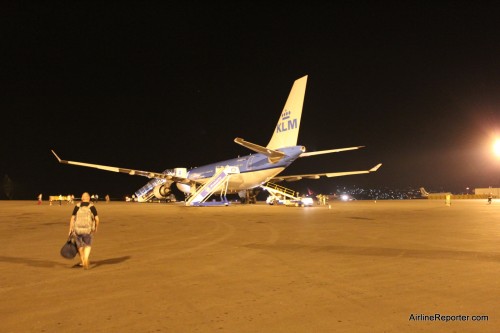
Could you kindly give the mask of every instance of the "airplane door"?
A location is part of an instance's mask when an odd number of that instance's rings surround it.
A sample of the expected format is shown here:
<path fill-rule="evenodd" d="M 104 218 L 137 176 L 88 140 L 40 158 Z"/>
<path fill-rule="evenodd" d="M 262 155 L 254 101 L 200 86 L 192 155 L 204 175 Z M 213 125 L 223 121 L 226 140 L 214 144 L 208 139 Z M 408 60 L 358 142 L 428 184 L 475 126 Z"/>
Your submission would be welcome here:
<path fill-rule="evenodd" d="M 252 171 L 253 169 L 253 161 L 255 156 L 253 155 L 252 155 L 248 158 L 246 167 L 248 171 Z"/>

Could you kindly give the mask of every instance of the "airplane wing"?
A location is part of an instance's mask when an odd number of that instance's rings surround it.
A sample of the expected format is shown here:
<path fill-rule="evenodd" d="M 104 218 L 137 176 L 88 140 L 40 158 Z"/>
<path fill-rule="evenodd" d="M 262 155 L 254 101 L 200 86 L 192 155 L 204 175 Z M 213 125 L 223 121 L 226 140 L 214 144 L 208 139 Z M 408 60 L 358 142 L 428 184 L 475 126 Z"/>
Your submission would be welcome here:
<path fill-rule="evenodd" d="M 364 146 L 354 146 L 356 147 L 341 148 L 337 149 L 333 149 L 320 151 L 306 152 L 302 153 L 299 157 L 307 157 L 316 155 L 332 153 L 345 151 L 358 149 L 361 148 L 366 147 Z"/>
<path fill-rule="evenodd" d="M 355 171 L 339 172 L 327 173 L 311 174 L 293 175 L 281 176 L 277 176 L 269 180 L 277 182 L 282 181 L 288 181 L 288 182 L 301 180 L 302 179 L 318 179 L 323 176 L 330 178 L 331 177 L 337 177 L 350 175 L 363 174 L 374 172 L 378 170 L 382 164 L 381 162 L 369 170 Z"/>
<path fill-rule="evenodd" d="M 189 183 L 194 181 L 192 180 L 177 176 L 173 173 L 162 173 L 147 171 L 138 170 L 108 166 L 79 162 L 63 160 L 52 150 L 52 152 L 59 162 L 59 163 L 66 164 L 76 165 L 85 167 L 94 168 L 102 170 L 115 172 L 124 173 L 131 175 L 135 175 L 142 176 L 149 178 L 161 178 L 177 182 L 184 183 Z"/>

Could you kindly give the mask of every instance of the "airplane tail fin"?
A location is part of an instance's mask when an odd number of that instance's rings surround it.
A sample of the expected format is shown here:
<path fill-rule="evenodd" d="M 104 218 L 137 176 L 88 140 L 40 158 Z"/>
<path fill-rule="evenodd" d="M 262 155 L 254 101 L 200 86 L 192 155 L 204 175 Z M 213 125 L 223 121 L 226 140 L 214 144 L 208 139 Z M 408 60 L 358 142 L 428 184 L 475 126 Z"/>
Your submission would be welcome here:
<path fill-rule="evenodd" d="M 285 147 L 296 146 L 297 142 L 300 125 L 302 111 L 308 75 L 296 80 L 293 85 L 272 137 L 267 146 L 270 149 L 276 149 Z"/>

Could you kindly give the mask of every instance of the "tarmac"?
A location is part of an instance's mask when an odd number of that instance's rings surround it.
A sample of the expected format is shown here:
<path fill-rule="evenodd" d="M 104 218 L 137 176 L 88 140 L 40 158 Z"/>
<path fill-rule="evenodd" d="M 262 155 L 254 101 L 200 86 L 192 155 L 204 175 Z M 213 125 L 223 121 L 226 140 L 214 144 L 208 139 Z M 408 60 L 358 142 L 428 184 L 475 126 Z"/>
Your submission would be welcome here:
<path fill-rule="evenodd" d="M 67 260 L 58 252 L 66 240 L 72 205 L 66 204 L 49 206 L 46 200 L 39 207 L 36 201 L 0 201 L 0 230 L 2 237 L 0 257 L 0 332 L 232 332 L 253 333 L 338 332 L 500 332 L 500 201 L 487 205 L 485 200 L 453 200 L 449 207 L 443 200 L 419 200 L 331 202 L 331 206 L 297 207 L 234 204 L 227 207 L 186 207 L 181 204 L 113 202 L 97 202 L 101 225 L 95 237 L 88 271 L 76 266 L 78 259 Z"/>

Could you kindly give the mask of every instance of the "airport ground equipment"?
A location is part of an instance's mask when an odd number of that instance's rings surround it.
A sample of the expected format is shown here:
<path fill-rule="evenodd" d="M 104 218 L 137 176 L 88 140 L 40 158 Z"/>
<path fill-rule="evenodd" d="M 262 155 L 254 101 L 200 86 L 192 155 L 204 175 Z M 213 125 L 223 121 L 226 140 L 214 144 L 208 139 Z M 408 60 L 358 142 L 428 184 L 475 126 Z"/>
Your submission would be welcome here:
<path fill-rule="evenodd" d="M 313 202 L 312 198 L 303 197 L 299 196 L 298 192 L 292 190 L 274 183 L 268 182 L 261 186 L 262 188 L 270 193 L 270 194 L 266 200 L 266 203 L 271 204 L 269 205 L 280 204 L 290 206 L 312 206 Z"/>
<path fill-rule="evenodd" d="M 235 166 L 228 166 L 218 168 L 216 172 L 211 179 L 195 191 L 196 192 L 191 195 L 186 202 L 186 206 L 197 206 L 210 205 L 212 204 L 206 201 L 213 193 L 220 191 L 221 193 L 221 202 L 217 202 L 217 204 L 221 204 L 228 205 L 228 202 L 226 198 L 227 189 L 229 180 L 232 175 L 240 173 L 239 168 Z"/>
<path fill-rule="evenodd" d="M 138 202 L 147 202 L 151 200 L 155 197 L 154 192 L 155 187 L 165 184 L 166 180 L 167 179 L 158 178 L 154 178 L 134 193 L 136 197 Z"/>

